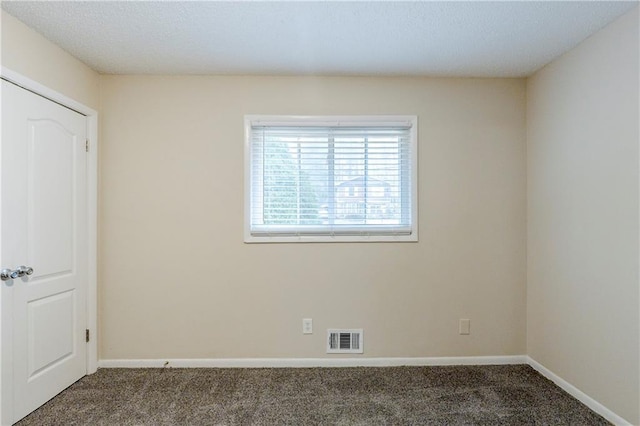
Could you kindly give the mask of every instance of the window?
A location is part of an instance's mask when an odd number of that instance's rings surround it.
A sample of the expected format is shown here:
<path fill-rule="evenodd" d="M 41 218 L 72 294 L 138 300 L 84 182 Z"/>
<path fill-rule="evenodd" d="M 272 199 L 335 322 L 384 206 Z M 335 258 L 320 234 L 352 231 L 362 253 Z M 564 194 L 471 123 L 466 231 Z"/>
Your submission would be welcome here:
<path fill-rule="evenodd" d="M 245 116 L 245 242 L 344 241 L 417 241 L 417 116 L 330 116 L 309 117 L 275 116 Z"/>

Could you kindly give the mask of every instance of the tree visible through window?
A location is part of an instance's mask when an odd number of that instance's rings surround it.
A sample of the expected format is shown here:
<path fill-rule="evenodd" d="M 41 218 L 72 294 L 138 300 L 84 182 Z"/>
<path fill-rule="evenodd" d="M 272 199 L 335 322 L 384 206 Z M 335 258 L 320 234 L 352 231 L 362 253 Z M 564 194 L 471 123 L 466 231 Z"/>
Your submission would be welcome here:
<path fill-rule="evenodd" d="M 316 223 L 319 215 L 319 205 L 317 199 L 317 194 L 311 183 L 308 173 L 301 169 L 300 164 L 289 151 L 287 142 L 275 142 L 265 147 L 264 162 L 263 199 L 263 220 L 266 225 L 298 224 L 302 225 Z"/>
<path fill-rule="evenodd" d="M 416 213 L 416 117 L 389 118 L 331 117 L 303 118 L 246 117 L 247 145 L 247 217 L 245 241 L 272 241 L 320 240 L 327 241 L 389 240 L 412 241 L 417 240 Z"/>

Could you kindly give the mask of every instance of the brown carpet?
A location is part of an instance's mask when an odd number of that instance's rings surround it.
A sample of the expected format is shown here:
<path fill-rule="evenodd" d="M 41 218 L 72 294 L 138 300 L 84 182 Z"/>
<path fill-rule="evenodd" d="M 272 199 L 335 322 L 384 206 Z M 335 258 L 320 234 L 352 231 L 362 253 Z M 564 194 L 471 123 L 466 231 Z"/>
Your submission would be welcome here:
<path fill-rule="evenodd" d="M 101 369 L 95 374 L 82 379 L 18 423 L 19 426 L 42 425 L 345 425 L 603 425 L 610 424 L 527 365 L 505 366 L 452 366 L 430 367 L 260 369 Z"/>

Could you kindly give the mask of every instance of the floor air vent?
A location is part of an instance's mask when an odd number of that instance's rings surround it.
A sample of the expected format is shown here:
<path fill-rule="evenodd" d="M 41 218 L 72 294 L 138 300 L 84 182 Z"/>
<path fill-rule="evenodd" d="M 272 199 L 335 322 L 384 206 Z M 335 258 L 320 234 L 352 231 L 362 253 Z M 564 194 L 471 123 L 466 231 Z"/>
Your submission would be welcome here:
<path fill-rule="evenodd" d="M 328 332 L 327 349 L 327 353 L 363 353 L 363 329 L 329 329 Z"/>

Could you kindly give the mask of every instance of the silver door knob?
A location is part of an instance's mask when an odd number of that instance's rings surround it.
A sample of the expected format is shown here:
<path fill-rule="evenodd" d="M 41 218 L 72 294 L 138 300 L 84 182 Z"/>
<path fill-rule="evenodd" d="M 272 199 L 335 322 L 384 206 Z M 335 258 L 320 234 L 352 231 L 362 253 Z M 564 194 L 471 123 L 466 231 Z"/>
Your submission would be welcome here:
<path fill-rule="evenodd" d="M 20 271 L 20 276 L 27 275 L 32 275 L 34 271 L 32 267 L 22 265 L 18 267 L 17 270 Z"/>
<path fill-rule="evenodd" d="M 10 276 L 12 272 L 10 269 L 5 269 L 7 268 L 0 270 L 0 280 L 5 281 L 10 280 L 11 278 Z"/>
<path fill-rule="evenodd" d="M 5 281 L 15 279 L 21 277 L 25 275 L 32 275 L 34 271 L 32 267 L 22 265 L 15 269 L 16 270 L 12 270 L 5 268 L 0 271 L 0 280 Z"/>

